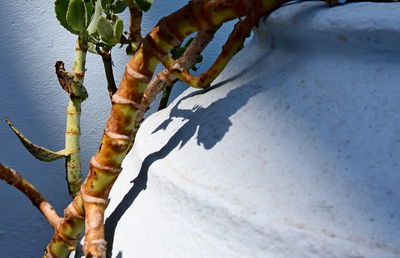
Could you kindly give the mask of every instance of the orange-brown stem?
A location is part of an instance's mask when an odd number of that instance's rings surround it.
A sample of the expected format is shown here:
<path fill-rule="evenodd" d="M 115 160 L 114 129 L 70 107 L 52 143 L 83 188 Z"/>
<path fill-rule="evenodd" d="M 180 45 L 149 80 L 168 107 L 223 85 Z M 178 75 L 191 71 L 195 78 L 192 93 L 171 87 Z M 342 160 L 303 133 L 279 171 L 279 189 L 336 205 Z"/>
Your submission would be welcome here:
<path fill-rule="evenodd" d="M 205 88 L 209 86 L 216 78 L 222 71 L 232 58 L 243 46 L 245 39 L 249 36 L 251 31 L 258 23 L 260 19 L 260 16 L 253 15 L 255 16 L 248 16 L 236 23 L 233 30 L 230 35 L 228 39 L 223 46 L 220 54 L 211 67 L 204 73 L 199 76 L 194 76 L 190 74 L 189 69 L 177 64 L 170 59 L 165 59 L 164 63 L 171 72 L 174 75 L 191 86 L 197 88 Z"/>
<path fill-rule="evenodd" d="M 188 69 L 195 64 L 196 60 L 207 46 L 213 39 L 216 32 L 222 26 L 216 26 L 207 30 L 198 32 L 198 33 L 191 43 L 186 49 L 182 56 L 176 60 L 175 59 L 175 64 L 183 69 Z M 149 83 L 142 97 L 141 104 L 147 107 L 153 102 L 158 94 L 162 91 L 168 87 L 173 85 L 176 78 L 168 69 L 164 69 L 155 76 Z M 136 132 L 139 127 L 144 114 L 144 112 L 138 112 L 136 126 Z M 134 141 L 134 136 L 132 140 Z"/>
<path fill-rule="evenodd" d="M 51 205 L 50 205 L 39 191 L 16 171 L 0 163 L 0 179 L 6 182 L 21 191 L 44 216 L 52 227 L 54 228 L 57 226 L 61 219 Z"/>
<path fill-rule="evenodd" d="M 142 11 L 130 0 L 128 0 L 128 6 L 130 13 L 130 17 L 129 32 L 130 30 L 129 38 L 130 42 L 138 46 L 139 44 L 142 40 L 141 29 L 142 15 Z"/>

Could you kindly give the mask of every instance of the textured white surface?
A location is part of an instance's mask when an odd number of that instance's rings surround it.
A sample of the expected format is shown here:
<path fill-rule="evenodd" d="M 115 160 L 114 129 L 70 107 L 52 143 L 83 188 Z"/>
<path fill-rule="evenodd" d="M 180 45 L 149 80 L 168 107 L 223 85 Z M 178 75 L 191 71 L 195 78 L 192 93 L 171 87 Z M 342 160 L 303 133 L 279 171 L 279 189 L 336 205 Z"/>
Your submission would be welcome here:
<path fill-rule="evenodd" d="M 364 257 L 387 258 L 400 256 L 400 144 L 400 78 L 399 74 L 400 52 L 398 45 L 400 41 L 400 4 L 380 4 L 364 3 L 328 8 L 322 3 L 306 3 L 287 6 L 274 13 L 260 29 L 257 38 L 237 56 L 218 79 L 213 88 L 206 92 L 187 90 L 168 109 L 150 116 L 140 129 L 134 149 L 125 161 L 123 172 L 111 194 L 107 224 L 109 246 L 113 246 L 113 257 L 279 257 Z"/>
<path fill-rule="evenodd" d="M 65 119 L 65 109 L 68 102 L 66 95 L 60 87 L 54 72 L 54 65 L 57 60 L 63 60 L 69 71 L 73 61 L 76 36 L 71 34 L 61 27 L 55 17 L 53 2 L 48 0 L 8 1 L 0 0 L 0 46 L 0 117 L 8 116 L 23 133 L 35 143 L 54 150 L 62 150 L 64 143 Z M 5 183 L 0 182 L 0 257 L 41 257 L 44 249 L 53 234 L 52 230 L 38 212 L 22 194 Z M 55 207 L 60 214 L 69 202 L 65 181 L 64 162 L 60 160 L 53 163 L 44 163 L 34 159 L 24 148 L 5 123 L 0 121 L 0 162 L 16 169 L 37 187 Z M 82 156 L 83 172 L 86 175 L 88 160 L 95 152 L 109 112 L 110 103 L 107 93 L 104 72 L 100 57 L 90 54 L 87 61 L 87 71 L 85 82 L 90 98 L 84 102 L 82 116 Z M 157 0 L 151 10 L 144 15 L 143 31 L 148 32 L 157 22 L 162 17 L 182 6 L 186 1 L 175 0 L 169 1 Z M 125 50 L 117 47 L 114 53 L 115 77 L 118 83 L 128 58 L 125 54 Z M 225 39 L 230 25 L 224 27 L 205 56 L 205 60 L 211 60 L 219 49 L 218 45 Z M 199 69 L 203 70 L 207 67 L 206 61 Z M 176 89 L 181 91 L 186 87 L 181 85 Z M 128 22 L 128 13 L 122 15 Z"/>

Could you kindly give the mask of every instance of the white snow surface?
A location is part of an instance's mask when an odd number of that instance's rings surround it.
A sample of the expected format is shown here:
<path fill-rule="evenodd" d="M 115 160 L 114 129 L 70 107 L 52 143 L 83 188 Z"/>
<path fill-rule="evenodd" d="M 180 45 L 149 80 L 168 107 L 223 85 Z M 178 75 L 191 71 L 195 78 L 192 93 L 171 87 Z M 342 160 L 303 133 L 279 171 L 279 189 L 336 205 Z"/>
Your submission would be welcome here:
<path fill-rule="evenodd" d="M 331 8 L 322 3 L 291 4 L 278 10 L 260 25 L 252 42 L 235 57 L 209 90 L 187 90 L 166 109 L 149 117 L 139 130 L 134 147 L 124 162 L 123 171 L 112 191 L 106 222 L 107 240 L 112 248 L 112 257 L 192 257 L 259 257 L 267 258 L 294 257 L 383 258 L 400 257 L 400 52 L 400 4 L 357 3 Z"/>

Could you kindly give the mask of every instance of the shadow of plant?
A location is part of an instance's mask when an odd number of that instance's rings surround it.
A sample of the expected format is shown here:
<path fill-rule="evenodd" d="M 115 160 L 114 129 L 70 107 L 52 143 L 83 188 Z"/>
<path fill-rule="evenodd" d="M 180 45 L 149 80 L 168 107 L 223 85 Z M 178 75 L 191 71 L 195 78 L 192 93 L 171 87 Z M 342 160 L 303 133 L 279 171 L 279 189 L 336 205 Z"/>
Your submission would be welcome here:
<path fill-rule="evenodd" d="M 204 90 L 194 92 L 182 98 L 176 102 L 170 112 L 168 119 L 164 120 L 152 133 L 162 130 L 166 130 L 169 124 L 176 118 L 187 120 L 170 138 L 166 144 L 159 150 L 149 155 L 144 159 L 138 175 L 135 179 L 131 181 L 133 185 L 109 217 L 105 220 L 105 227 L 107 246 L 107 257 L 111 257 L 113 246 L 115 230 L 119 221 L 141 192 L 147 188 L 148 173 L 150 166 L 156 161 L 164 158 L 178 147 L 178 150 L 184 146 L 197 132 L 196 140 L 198 145 L 202 145 L 205 149 L 209 150 L 222 140 L 232 124 L 229 118 L 246 105 L 250 98 L 264 91 L 268 90 L 271 86 L 266 86 L 264 82 L 257 82 L 251 81 L 241 85 L 229 91 L 226 96 L 215 101 L 207 107 L 195 106 L 191 109 L 179 109 L 181 103 L 194 97 L 206 93 L 222 86 L 229 87 L 228 83 L 237 79 L 249 71 L 255 69 L 251 64 L 242 71 L 236 75 L 226 80 L 216 84 Z M 214 118 L 211 121 L 210 117 Z"/>

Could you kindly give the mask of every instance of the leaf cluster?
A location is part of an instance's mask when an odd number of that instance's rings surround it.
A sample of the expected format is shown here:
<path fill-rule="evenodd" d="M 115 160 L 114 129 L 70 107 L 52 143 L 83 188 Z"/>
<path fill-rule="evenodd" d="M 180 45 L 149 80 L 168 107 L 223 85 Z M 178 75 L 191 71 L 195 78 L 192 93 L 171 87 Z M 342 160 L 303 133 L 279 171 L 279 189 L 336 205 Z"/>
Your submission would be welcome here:
<path fill-rule="evenodd" d="M 126 9 L 127 5 L 126 1 L 116 0 L 115 1 L 109 0 L 99 0 L 95 1 L 87 0 L 55 0 L 55 8 L 56 16 L 62 26 L 72 33 L 80 36 L 81 37 L 89 37 L 96 43 L 102 42 L 106 45 L 113 46 L 119 42 L 123 31 L 123 21 L 114 14 L 122 12 Z M 102 16 L 105 12 L 106 17 Z"/>

